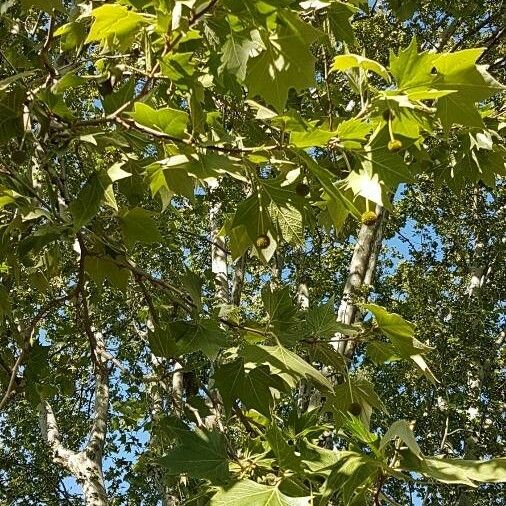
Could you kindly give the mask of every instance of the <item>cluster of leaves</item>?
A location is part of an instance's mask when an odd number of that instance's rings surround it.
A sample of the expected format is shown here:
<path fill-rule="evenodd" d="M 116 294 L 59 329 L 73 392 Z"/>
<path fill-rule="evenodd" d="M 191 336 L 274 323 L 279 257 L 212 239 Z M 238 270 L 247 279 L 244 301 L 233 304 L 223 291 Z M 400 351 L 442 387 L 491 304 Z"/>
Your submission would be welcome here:
<path fill-rule="evenodd" d="M 66 403 L 65 417 L 74 428 L 72 446 L 84 437 L 85 399 L 89 397 L 90 331 L 99 328 L 119 369 L 114 384 L 111 449 L 143 445 L 135 435 L 127 445 L 126 431 L 148 430 L 151 439 L 127 479 L 136 484 L 155 467 L 163 473 L 162 485 L 173 491 L 182 485 L 181 474 L 192 478 L 179 497 L 218 505 L 251 504 L 299 505 L 312 503 L 364 504 L 385 499 L 381 487 L 390 478 L 409 482 L 416 473 L 442 482 L 470 485 L 505 480 L 504 459 L 484 462 L 425 457 L 407 421 L 398 420 L 379 431 L 370 418 L 389 414 L 370 380 L 336 350 L 339 340 L 354 341 L 374 364 L 399 361 L 432 383 L 438 382 L 425 360 L 431 348 L 416 336 L 416 326 L 375 303 L 360 306 L 370 320 L 349 326 L 336 322 L 334 299 L 325 292 L 304 312 L 293 301 L 293 291 L 264 272 L 286 252 L 295 257 L 323 234 L 348 236 L 358 220 L 371 225 L 371 203 L 390 209 L 398 187 L 424 177 L 457 190 L 470 183 L 492 186 L 505 172 L 500 118 L 492 98 L 505 88 L 478 61 L 484 49 L 421 52 L 416 38 L 378 61 L 360 50 L 350 20 L 368 7 L 357 1 L 226 0 L 126 1 L 85 5 L 24 0 L 1 8 L 0 152 L 1 270 L 0 308 L 2 319 L 0 381 L 10 406 L 5 420 L 17 424 L 16 395 L 35 408 L 42 399 Z M 216 296 L 210 265 L 208 215 L 219 207 L 219 233 L 232 260 L 249 257 L 255 277 L 244 290 L 245 304 L 235 307 Z M 310 384 L 319 394 L 316 408 L 302 414 L 296 387 Z M 164 380 L 177 371 L 178 364 L 187 380 L 183 399 L 174 397 Z M 420 2 L 389 2 L 396 15 L 410 17 Z M 222 421 L 211 430 L 203 421 L 214 410 Z M 153 405 L 161 395 L 164 409 L 155 415 Z M 125 479 L 109 470 L 110 482 Z M 156 387 L 145 373 L 154 369 Z"/>

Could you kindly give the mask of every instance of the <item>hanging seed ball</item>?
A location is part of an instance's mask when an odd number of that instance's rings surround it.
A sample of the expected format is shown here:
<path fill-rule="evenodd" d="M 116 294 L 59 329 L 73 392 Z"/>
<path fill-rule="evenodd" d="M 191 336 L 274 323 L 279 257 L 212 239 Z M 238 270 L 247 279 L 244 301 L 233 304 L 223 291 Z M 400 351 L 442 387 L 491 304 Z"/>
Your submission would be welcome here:
<path fill-rule="evenodd" d="M 11 153 L 11 157 L 14 162 L 18 164 L 20 164 L 24 163 L 27 159 L 27 155 L 25 151 L 21 150 L 16 150 Z"/>
<path fill-rule="evenodd" d="M 263 235 L 258 236 L 255 242 L 257 248 L 262 249 L 262 250 L 268 248 L 270 244 L 270 239 L 267 235 L 263 234 Z"/>
<path fill-rule="evenodd" d="M 295 191 L 297 195 L 301 197 L 305 197 L 309 194 L 310 190 L 310 188 L 307 184 L 303 183 L 298 183 L 296 186 Z"/>
<path fill-rule="evenodd" d="M 347 411 L 354 416 L 358 416 L 360 415 L 362 411 L 362 407 L 361 404 L 355 402 L 353 403 L 352 403 L 348 406 Z"/>
<path fill-rule="evenodd" d="M 374 224 L 377 220 L 377 216 L 375 212 L 373 211 L 367 211 L 361 214 L 361 223 L 369 226 Z"/>
<path fill-rule="evenodd" d="M 387 146 L 389 151 L 392 152 L 398 152 L 402 147 L 403 146 L 401 141 L 397 139 L 392 139 L 394 140 L 389 141 L 388 146 Z"/>

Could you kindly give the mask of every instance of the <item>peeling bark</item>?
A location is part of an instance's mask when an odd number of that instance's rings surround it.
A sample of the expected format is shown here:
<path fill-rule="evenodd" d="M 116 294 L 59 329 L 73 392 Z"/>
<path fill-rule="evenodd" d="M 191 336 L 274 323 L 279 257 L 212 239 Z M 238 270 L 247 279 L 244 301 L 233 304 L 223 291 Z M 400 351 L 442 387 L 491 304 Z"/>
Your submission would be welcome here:
<path fill-rule="evenodd" d="M 226 247 L 225 241 L 223 237 L 219 235 L 220 229 L 219 220 L 219 216 L 221 209 L 221 202 L 217 201 L 210 208 L 209 214 L 211 245 L 211 265 L 214 276 L 215 292 L 216 299 L 222 304 L 227 304 L 230 300 L 228 277 L 228 271 Z M 219 184 L 217 183 L 209 185 L 211 195 Z"/>
<path fill-rule="evenodd" d="M 184 388 L 182 366 L 179 362 L 175 361 L 173 365 L 173 371 L 175 371 L 172 376 L 172 396 L 175 407 L 175 412 L 178 417 L 182 417 L 184 408 L 184 402 L 183 398 Z"/>
<path fill-rule="evenodd" d="M 68 470 L 76 479 L 82 488 L 86 506 L 108 506 L 108 499 L 103 476 L 102 467 L 103 450 L 107 428 L 109 398 L 108 373 L 106 363 L 103 357 L 105 350 L 103 339 L 100 333 L 95 334 L 96 347 L 95 354 L 100 359 L 95 368 L 95 395 L 93 421 L 88 442 L 84 449 L 78 453 L 66 447 L 62 443 L 56 418 L 51 406 L 47 400 L 42 400 L 38 407 L 40 428 L 42 436 L 49 448 L 53 462 Z"/>
<path fill-rule="evenodd" d="M 373 278 L 381 245 L 382 233 L 382 225 L 385 218 L 385 212 L 381 206 L 376 206 L 376 214 L 379 216 L 374 224 L 361 226 L 351 261 L 348 275 L 338 311 L 337 320 L 342 323 L 351 324 L 355 322 L 357 314 L 357 307 L 354 299 L 364 285 L 372 283 Z M 334 345 L 339 352 L 349 358 L 353 356 L 355 346 L 355 342 L 340 340 Z M 343 336 L 336 334 L 336 340 L 342 339 Z"/>
<path fill-rule="evenodd" d="M 219 217 L 221 210 L 221 202 L 218 200 L 211 205 L 209 212 L 209 221 L 211 241 L 211 265 L 214 278 L 215 298 L 219 305 L 226 305 L 230 303 L 230 295 L 228 273 L 227 253 L 225 241 L 223 237 L 219 235 L 220 227 Z M 205 426 L 211 429 L 219 427 L 221 423 L 218 394 L 213 387 L 212 380 L 210 378 L 207 391 L 208 395 L 206 399 L 206 403 L 210 410 L 211 414 L 204 419 Z M 216 181 L 209 185 L 210 192 L 211 196 L 218 186 L 218 182 Z M 211 364 L 209 376 L 212 378 L 214 370 L 214 364 Z"/>
<path fill-rule="evenodd" d="M 299 411 L 303 412 L 307 410 L 309 405 L 312 391 L 311 387 L 305 379 L 302 379 L 299 384 L 298 393 L 298 407 Z M 307 284 L 301 281 L 298 286 L 297 295 L 297 300 L 301 309 L 306 310 L 309 308 L 309 292 Z"/>

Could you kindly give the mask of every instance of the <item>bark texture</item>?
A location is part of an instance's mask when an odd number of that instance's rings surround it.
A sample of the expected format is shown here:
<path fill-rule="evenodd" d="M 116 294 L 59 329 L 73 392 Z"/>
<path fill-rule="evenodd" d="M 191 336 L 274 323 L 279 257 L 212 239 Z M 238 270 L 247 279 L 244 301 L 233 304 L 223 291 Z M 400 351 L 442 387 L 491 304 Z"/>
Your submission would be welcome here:
<path fill-rule="evenodd" d="M 82 488 L 86 506 L 105 506 L 109 504 L 103 476 L 102 467 L 103 450 L 107 428 L 109 397 L 108 372 L 106 361 L 104 357 L 105 353 L 104 341 L 100 333 L 95 333 L 96 348 L 95 353 L 98 360 L 95 366 L 95 390 L 94 411 L 92 425 L 88 442 L 83 450 L 79 452 L 74 451 L 66 447 L 62 442 L 56 418 L 52 408 L 47 400 L 42 400 L 38 407 L 40 429 L 43 437 L 50 450 L 50 455 L 54 463 L 60 465 L 73 475 Z"/>
<path fill-rule="evenodd" d="M 382 207 L 376 205 L 376 214 L 379 216 L 374 224 L 361 226 L 350 264 L 348 276 L 346 281 L 338 311 L 337 320 L 342 323 L 351 324 L 355 322 L 357 315 L 357 307 L 355 299 L 364 285 L 369 285 L 372 283 L 381 245 L 382 235 L 382 228 L 385 217 L 385 212 Z M 334 337 L 336 337 L 336 349 L 348 358 L 352 358 L 355 348 L 355 342 L 343 340 L 343 336 L 339 334 Z"/>
<path fill-rule="evenodd" d="M 215 196 L 214 202 L 211 206 L 209 212 L 209 222 L 211 241 L 211 266 L 214 279 L 215 299 L 219 305 L 225 305 L 230 304 L 230 296 L 227 251 L 224 238 L 219 234 L 220 230 L 220 223 L 221 203 Z M 212 429 L 221 427 L 220 399 L 217 392 L 213 387 L 212 377 L 214 372 L 214 364 L 211 364 L 210 372 L 209 374 L 210 378 L 208 386 L 206 403 L 210 410 L 211 414 L 204 419 L 205 426 Z M 211 195 L 216 192 L 218 185 L 217 181 L 209 185 Z"/>

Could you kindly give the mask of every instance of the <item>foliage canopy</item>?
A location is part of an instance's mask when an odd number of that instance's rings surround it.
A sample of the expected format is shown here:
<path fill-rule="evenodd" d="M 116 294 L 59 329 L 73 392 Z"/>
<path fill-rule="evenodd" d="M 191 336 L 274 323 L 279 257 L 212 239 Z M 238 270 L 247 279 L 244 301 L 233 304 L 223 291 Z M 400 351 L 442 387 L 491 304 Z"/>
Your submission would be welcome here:
<path fill-rule="evenodd" d="M 414 504 L 422 496 L 425 504 L 500 504 L 499 483 L 506 481 L 501 434 L 501 353 L 504 341 L 504 237 L 504 164 L 501 5 L 474 1 L 461 8 L 451 2 L 331 0 L 127 0 L 76 3 L 68 0 L 8 0 L 0 6 L 0 496 L 1 504 L 189 504 L 272 506 Z"/>

